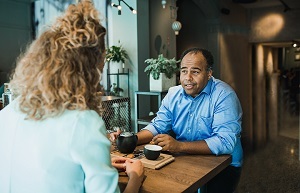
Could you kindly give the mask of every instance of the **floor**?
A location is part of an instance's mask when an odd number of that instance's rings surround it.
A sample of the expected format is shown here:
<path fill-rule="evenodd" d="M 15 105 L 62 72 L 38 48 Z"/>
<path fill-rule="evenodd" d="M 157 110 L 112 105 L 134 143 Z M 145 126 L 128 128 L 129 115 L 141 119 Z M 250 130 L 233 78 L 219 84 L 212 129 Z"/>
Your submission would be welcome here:
<path fill-rule="evenodd" d="M 279 128 L 279 135 L 294 139 L 299 139 L 299 126 L 300 122 L 299 120 L 299 116 L 295 115 L 292 116 L 292 115 L 286 113 L 285 116 L 282 121 L 281 128 Z"/>
<path fill-rule="evenodd" d="M 272 141 L 269 141 L 265 147 L 245 155 L 243 169 L 240 181 L 236 193 L 300 193 L 300 166 L 299 143 L 299 114 L 296 116 L 289 116 L 283 122 L 285 126 L 279 130 L 279 136 Z"/>

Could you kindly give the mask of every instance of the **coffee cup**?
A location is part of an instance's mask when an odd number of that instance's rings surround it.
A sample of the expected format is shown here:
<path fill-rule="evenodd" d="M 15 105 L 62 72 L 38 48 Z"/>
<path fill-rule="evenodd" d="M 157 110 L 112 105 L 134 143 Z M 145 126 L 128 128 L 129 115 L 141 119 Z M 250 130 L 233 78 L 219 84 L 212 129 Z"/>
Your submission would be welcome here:
<path fill-rule="evenodd" d="M 156 160 L 160 155 L 162 148 L 161 146 L 157 145 L 148 144 L 144 146 L 144 154 L 147 159 L 152 160 Z"/>

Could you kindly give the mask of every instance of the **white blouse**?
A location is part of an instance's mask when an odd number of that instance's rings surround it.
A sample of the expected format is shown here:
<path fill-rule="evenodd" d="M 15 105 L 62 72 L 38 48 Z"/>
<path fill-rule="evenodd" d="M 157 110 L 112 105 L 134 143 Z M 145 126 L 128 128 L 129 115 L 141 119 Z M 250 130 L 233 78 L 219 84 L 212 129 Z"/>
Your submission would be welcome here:
<path fill-rule="evenodd" d="M 103 121 L 95 111 L 89 110 L 82 111 L 74 110 L 67 110 L 62 114 L 56 117 L 47 119 L 40 121 L 26 120 L 24 114 L 17 110 L 18 102 L 15 100 L 0 111 L 0 193 L 89 193 L 99 193 L 120 192 L 118 185 L 118 171 L 111 165 L 110 148 L 110 143 L 105 134 L 105 126 Z"/>

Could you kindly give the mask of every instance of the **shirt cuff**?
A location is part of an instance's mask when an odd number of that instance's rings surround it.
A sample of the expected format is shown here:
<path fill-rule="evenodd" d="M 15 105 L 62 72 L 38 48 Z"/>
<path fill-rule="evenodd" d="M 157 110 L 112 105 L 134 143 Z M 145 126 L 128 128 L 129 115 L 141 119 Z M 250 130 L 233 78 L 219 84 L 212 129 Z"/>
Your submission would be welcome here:
<path fill-rule="evenodd" d="M 156 136 L 158 133 L 154 126 L 152 124 L 148 124 L 147 126 L 142 129 L 142 130 L 146 130 L 150 131 L 153 135 L 154 136 Z"/>
<path fill-rule="evenodd" d="M 216 145 L 221 143 L 219 138 L 216 136 L 215 136 L 210 138 L 204 139 L 212 153 L 216 155 L 218 155 L 222 153 L 222 148 L 221 150 L 219 145 Z"/>

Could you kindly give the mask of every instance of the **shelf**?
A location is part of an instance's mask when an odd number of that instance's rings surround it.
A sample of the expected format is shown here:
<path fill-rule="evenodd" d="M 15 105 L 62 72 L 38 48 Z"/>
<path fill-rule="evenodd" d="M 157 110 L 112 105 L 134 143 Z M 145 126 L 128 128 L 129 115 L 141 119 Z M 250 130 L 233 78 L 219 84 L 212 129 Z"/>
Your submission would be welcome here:
<path fill-rule="evenodd" d="M 139 95 L 148 95 L 146 96 L 151 95 L 155 95 L 160 96 L 164 95 L 169 91 L 165 90 L 167 91 L 136 91 L 135 93 Z"/>
<path fill-rule="evenodd" d="M 163 98 L 167 93 L 169 91 L 135 91 L 135 99 L 134 97 L 135 103 L 135 125 L 136 131 L 139 131 L 139 125 L 148 125 L 151 121 L 156 115 L 156 114 L 150 116 L 146 116 L 140 117 L 139 108 L 139 97 L 140 95 L 151 96 L 156 96 L 157 98 L 157 111 L 161 105 L 161 102 Z"/>
<path fill-rule="evenodd" d="M 129 73 L 123 73 L 125 72 L 121 73 L 109 73 L 106 75 L 129 75 Z"/>
<path fill-rule="evenodd" d="M 115 76 L 117 77 L 117 81 L 116 84 L 119 89 L 120 87 L 120 76 L 127 76 L 127 91 L 128 91 L 127 95 L 128 97 L 130 96 L 129 87 L 129 70 L 128 68 L 126 73 L 124 68 L 121 73 L 120 71 L 119 73 L 119 68 L 117 73 L 111 73 L 110 74 L 109 69 L 107 69 L 107 88 L 106 92 L 109 93 L 110 93 L 111 85 L 110 75 L 111 76 Z"/>
<path fill-rule="evenodd" d="M 148 125 L 151 121 L 152 119 L 156 117 L 156 115 L 150 115 L 152 116 L 148 116 L 140 118 L 137 119 L 137 123 L 143 125 Z"/>
<path fill-rule="evenodd" d="M 102 103 L 103 102 L 112 101 L 112 100 L 116 101 L 121 100 L 128 100 L 128 97 L 124 97 L 112 96 L 101 96 Z"/>

